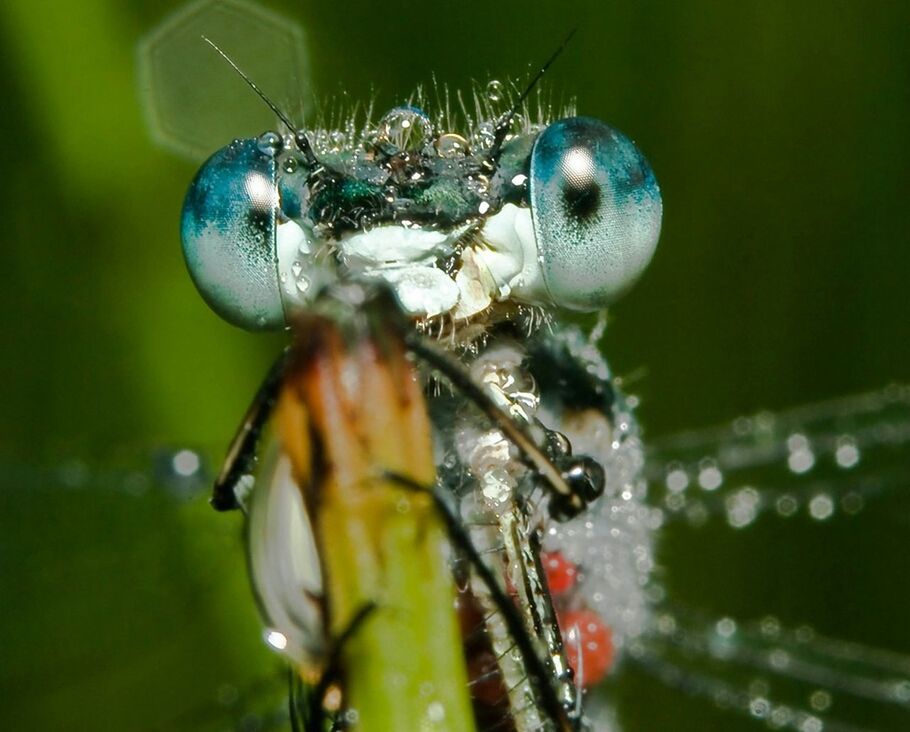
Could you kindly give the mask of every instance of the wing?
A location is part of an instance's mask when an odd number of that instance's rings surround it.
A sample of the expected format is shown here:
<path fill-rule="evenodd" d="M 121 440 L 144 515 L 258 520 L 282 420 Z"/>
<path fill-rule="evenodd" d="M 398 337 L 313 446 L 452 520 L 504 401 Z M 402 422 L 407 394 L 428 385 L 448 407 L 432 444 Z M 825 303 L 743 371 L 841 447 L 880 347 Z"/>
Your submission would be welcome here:
<path fill-rule="evenodd" d="M 662 524 L 659 555 L 662 565 L 655 612 L 645 633 L 629 648 L 630 663 L 678 692 L 710 700 L 716 706 L 776 729 L 856 731 L 904 729 L 910 703 L 910 661 L 902 628 L 908 605 L 902 567 L 910 482 L 910 388 L 898 384 L 878 391 L 774 413 L 761 413 L 710 429 L 690 431 L 652 441 L 647 465 L 651 501 Z M 831 636 L 802 621 L 807 618 L 849 640 Z"/>
<path fill-rule="evenodd" d="M 800 407 L 776 413 L 762 412 L 712 428 L 688 431 L 650 441 L 646 469 L 653 504 L 661 508 L 669 520 L 683 519 L 696 526 L 721 515 L 732 528 L 742 528 L 767 515 L 789 518 L 803 512 L 822 522 L 837 514 L 855 515 L 871 500 L 906 498 L 910 480 L 910 387 L 896 384 L 882 390 Z"/>

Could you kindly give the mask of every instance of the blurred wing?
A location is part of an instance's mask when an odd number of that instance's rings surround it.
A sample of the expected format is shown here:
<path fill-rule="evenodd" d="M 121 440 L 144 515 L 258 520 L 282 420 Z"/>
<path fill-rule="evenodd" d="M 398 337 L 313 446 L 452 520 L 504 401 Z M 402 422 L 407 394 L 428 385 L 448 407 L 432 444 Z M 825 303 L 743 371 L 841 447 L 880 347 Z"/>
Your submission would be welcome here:
<path fill-rule="evenodd" d="M 690 695 L 707 698 L 720 707 L 748 715 L 774 729 L 805 731 L 867 732 L 871 730 L 902 729 L 910 707 L 910 656 L 819 635 L 808 626 L 787 628 L 771 615 L 755 622 L 739 623 L 728 617 L 712 619 L 703 614 L 676 606 L 666 607 L 656 614 L 651 629 L 629 650 L 633 662 L 668 685 Z"/>
<path fill-rule="evenodd" d="M 825 554 L 855 562 L 861 568 L 867 554 L 850 555 L 851 546 L 838 546 L 834 535 L 825 535 L 829 545 L 805 556 L 801 552 L 814 541 L 799 542 L 809 523 L 856 515 L 867 505 L 880 509 L 853 540 L 861 544 L 861 536 L 903 536 L 904 527 L 894 531 L 893 520 L 906 520 L 910 479 L 910 386 L 896 385 L 877 391 L 773 413 L 764 412 L 713 428 L 689 431 L 651 441 L 646 468 L 651 501 L 659 518 L 695 532 L 682 540 L 688 544 L 707 533 L 699 551 L 725 553 L 733 546 L 723 541 L 723 526 L 739 530 L 770 520 L 804 516 L 802 523 L 791 524 L 797 535 L 755 531 L 759 538 L 745 549 L 751 561 L 734 554 L 730 560 L 747 576 L 754 559 L 760 569 L 752 579 L 761 588 L 773 587 L 767 565 L 780 567 L 778 583 L 790 589 L 773 597 L 790 613 L 808 606 L 786 602 L 801 594 L 831 591 L 811 584 L 788 585 L 793 577 L 809 578 L 812 572 L 789 574 L 780 562 L 789 550 L 790 566 L 814 562 L 818 572 L 831 573 L 831 567 L 819 560 Z M 774 729 L 853 732 L 904 728 L 910 705 L 910 656 L 860 643 L 827 637 L 806 626 L 788 628 L 772 615 L 754 621 L 705 613 L 680 603 L 675 593 L 657 593 L 662 600 L 647 630 L 628 651 L 632 663 L 674 689 L 712 701 L 718 707 L 748 716 Z M 844 595 L 829 595 L 835 603 L 840 598 L 871 623 L 887 624 L 876 601 L 850 585 L 850 566 L 841 564 Z M 724 608 L 724 577 L 714 577 L 713 605 Z M 895 591 L 891 597 L 894 613 L 900 614 L 901 594 Z M 772 545 L 762 554 L 762 541 L 771 541 L 785 553 L 774 554 Z M 888 531 L 875 521 L 893 522 Z M 894 566 L 894 577 L 900 582 L 900 566 Z"/>
<path fill-rule="evenodd" d="M 260 622 L 250 601 L 238 518 L 216 516 L 208 505 L 211 460 L 190 449 L 124 450 L 115 460 L 116 446 L 110 446 L 104 459 L 83 455 L 36 466 L 8 454 L 0 455 L 0 508 L 6 517 L 0 555 L 0 576 L 7 621 L 0 629 L 5 662 L 0 670 L 0 729 L 91 729 L 103 718 L 110 728 L 152 730 L 252 729 L 240 720 L 287 718 L 285 676 L 277 657 L 261 651 Z"/>
<path fill-rule="evenodd" d="M 667 520 L 683 518 L 696 527 L 719 515 L 733 528 L 744 528 L 766 514 L 786 518 L 805 512 L 813 519 L 824 520 L 838 514 L 852 515 L 860 511 L 869 500 L 887 497 L 901 499 L 910 494 L 910 386 L 894 385 L 879 391 L 818 403 L 776 413 L 763 412 L 712 428 L 689 431 L 653 440 L 649 446 L 646 471 L 653 504 L 661 508 Z"/>
<path fill-rule="evenodd" d="M 238 137 L 249 137 L 277 127 L 275 117 L 238 75 L 202 37 L 211 39 L 292 119 L 301 124 L 308 104 L 307 44 L 300 25 L 256 5 L 240 0 L 201 0 L 184 7 L 168 17 L 140 41 L 138 48 L 139 85 L 150 134 L 156 143 L 176 154 L 198 160 Z"/>

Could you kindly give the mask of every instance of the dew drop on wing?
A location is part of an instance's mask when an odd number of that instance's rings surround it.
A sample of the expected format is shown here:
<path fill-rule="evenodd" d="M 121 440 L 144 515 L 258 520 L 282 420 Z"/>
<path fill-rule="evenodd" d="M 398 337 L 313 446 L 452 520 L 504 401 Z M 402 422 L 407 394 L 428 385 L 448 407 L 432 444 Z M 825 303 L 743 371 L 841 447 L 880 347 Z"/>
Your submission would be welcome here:
<path fill-rule="evenodd" d="M 775 413 L 764 412 L 714 428 L 689 431 L 651 440 L 647 470 L 652 490 L 651 501 L 665 516 L 664 543 L 676 536 L 690 544 L 704 534 L 721 538 L 726 527 L 743 531 L 740 542 L 749 542 L 753 532 L 801 547 L 805 534 L 825 530 L 812 524 L 831 524 L 830 532 L 855 523 L 857 532 L 896 535 L 910 511 L 907 500 L 910 472 L 910 388 L 896 384 L 885 389 Z M 686 604 L 678 593 L 667 593 L 659 603 L 651 626 L 629 653 L 634 665 L 640 666 L 670 686 L 781 729 L 882 730 L 902 728 L 909 700 L 900 690 L 910 688 L 910 654 L 825 635 L 809 625 L 788 625 L 772 614 L 757 618 L 725 616 L 713 621 L 710 613 Z M 722 486 L 699 485 L 698 476 L 707 464 L 724 474 Z M 810 572 L 819 555 L 788 559 L 789 564 L 804 562 Z M 672 555 L 664 556 L 666 577 L 671 579 L 675 569 Z M 773 552 L 764 552 L 756 561 L 780 562 Z M 805 594 L 805 589 L 792 587 L 793 599 Z M 721 608 L 724 599 L 718 594 L 710 604 Z M 859 608 L 874 598 L 856 599 Z M 841 551 L 837 546 L 827 545 L 826 552 Z M 872 617 L 866 634 L 877 624 Z"/>

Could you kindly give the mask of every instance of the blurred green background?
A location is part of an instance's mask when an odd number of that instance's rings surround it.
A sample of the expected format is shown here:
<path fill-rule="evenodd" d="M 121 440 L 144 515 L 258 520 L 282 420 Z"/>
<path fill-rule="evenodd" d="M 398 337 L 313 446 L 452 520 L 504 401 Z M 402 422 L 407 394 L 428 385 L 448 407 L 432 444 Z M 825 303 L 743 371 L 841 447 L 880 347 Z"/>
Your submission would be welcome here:
<path fill-rule="evenodd" d="M 135 498 L 122 490 L 122 469 L 159 447 L 190 444 L 218 455 L 282 339 L 246 334 L 220 322 L 204 305 L 184 272 L 177 231 L 180 202 L 196 166 L 152 145 L 142 116 L 135 61 L 137 42 L 180 2 L 8 2 L 0 11 L 0 78 L 4 133 L 0 199 L 2 351 L 0 362 L 0 618 L 0 728 L 42 730 L 202 728 L 218 713 L 208 701 L 248 694 L 277 667 L 260 642 L 244 573 L 238 517 L 210 514 L 203 497 L 181 502 L 155 489 Z M 266 4 L 304 25 L 315 97 L 376 101 L 377 110 L 398 103 L 432 75 L 453 88 L 526 73 L 576 24 L 581 31 L 545 81 L 557 98 L 577 97 L 579 112 L 603 118 L 633 137 L 648 156 L 660 180 L 666 206 L 662 242 L 649 273 L 613 313 L 606 345 L 611 362 L 642 398 L 641 419 L 652 436 L 720 420 L 762 407 L 777 408 L 910 379 L 910 225 L 910 4 L 902 2 L 515 2 L 424 3 L 309 0 Z M 869 512 L 863 518 L 819 527 L 800 523 L 745 532 L 669 530 L 661 558 L 669 591 L 711 613 L 753 618 L 774 610 L 791 623 L 810 621 L 827 633 L 910 653 L 907 512 Z M 629 670 L 614 689 L 626 730 L 758 730 L 762 725 L 713 708 Z M 226 102 L 225 116 L 259 103 L 240 89 Z M 865 720 L 871 729 L 907 729 L 892 716 Z"/>

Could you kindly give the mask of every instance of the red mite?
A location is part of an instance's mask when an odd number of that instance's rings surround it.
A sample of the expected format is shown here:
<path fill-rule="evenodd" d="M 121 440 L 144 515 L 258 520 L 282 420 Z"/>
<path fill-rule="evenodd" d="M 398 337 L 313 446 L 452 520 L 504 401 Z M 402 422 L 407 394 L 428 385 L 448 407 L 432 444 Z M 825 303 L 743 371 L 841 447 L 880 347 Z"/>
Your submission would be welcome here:
<path fill-rule="evenodd" d="M 609 671 L 612 665 L 614 653 L 611 630 L 596 613 L 586 608 L 559 611 L 559 621 L 568 661 L 582 687 L 589 688 L 597 684 Z M 542 554 L 542 563 L 550 591 L 558 606 L 560 598 L 573 589 L 578 579 L 579 568 L 557 551 Z"/>
<path fill-rule="evenodd" d="M 568 661 L 576 675 L 579 685 L 585 688 L 589 688 L 597 684 L 609 671 L 612 665 L 614 653 L 611 631 L 596 613 L 587 609 L 568 611 L 559 616 L 559 620 L 563 636 Z"/>
<path fill-rule="evenodd" d="M 556 596 L 564 594 L 573 588 L 577 580 L 578 574 L 578 569 L 576 565 L 568 560 L 558 551 L 546 552 L 542 555 L 542 562 L 548 586 L 552 595 Z"/>

